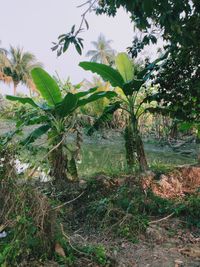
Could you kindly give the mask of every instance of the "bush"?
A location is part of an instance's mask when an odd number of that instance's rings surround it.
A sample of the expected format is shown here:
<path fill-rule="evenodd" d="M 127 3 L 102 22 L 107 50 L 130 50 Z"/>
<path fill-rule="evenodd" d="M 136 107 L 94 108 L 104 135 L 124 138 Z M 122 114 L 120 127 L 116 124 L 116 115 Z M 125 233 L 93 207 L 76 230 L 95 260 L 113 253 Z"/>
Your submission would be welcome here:
<path fill-rule="evenodd" d="M 182 216 L 184 217 L 186 222 L 189 227 L 196 227 L 200 229 L 200 195 L 198 192 L 197 194 L 193 194 L 186 197 L 181 203 L 177 203 L 176 208 L 175 206 L 174 210 L 177 215 L 178 216 Z"/>
<path fill-rule="evenodd" d="M 42 259 L 51 257 L 53 254 L 55 240 L 55 236 L 56 221 L 55 223 L 56 216 L 55 212 L 52 212 L 49 202 L 46 196 L 42 195 L 40 192 L 28 185 L 18 183 L 17 179 L 13 179 L 8 177 L 1 177 L 0 182 L 0 201 L 1 205 L 0 218 L 1 231 L 5 230 L 7 234 L 6 238 L 0 239 L 0 267 L 4 264 L 7 266 L 16 266 L 23 261 L 26 261 L 37 258 Z"/>

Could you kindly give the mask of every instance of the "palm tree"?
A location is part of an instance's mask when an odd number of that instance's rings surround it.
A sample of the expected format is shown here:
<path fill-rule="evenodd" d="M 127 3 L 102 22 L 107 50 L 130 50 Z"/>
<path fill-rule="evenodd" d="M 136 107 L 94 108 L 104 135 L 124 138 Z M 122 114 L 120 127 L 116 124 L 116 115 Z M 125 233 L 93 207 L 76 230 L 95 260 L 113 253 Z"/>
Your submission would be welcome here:
<path fill-rule="evenodd" d="M 0 53 L 0 78 L 3 82 L 12 83 L 13 83 L 14 87 L 14 95 L 16 95 L 17 86 L 21 83 L 25 85 L 29 88 L 31 95 L 31 92 L 37 91 L 33 82 L 32 81 L 30 73 L 31 70 L 36 67 L 41 66 L 41 64 L 36 61 L 36 57 L 31 53 L 22 51 L 24 50 L 18 47 L 16 48 L 10 46 L 10 51 L 9 49 L 8 54 L 2 53 Z"/>
<path fill-rule="evenodd" d="M 0 47 L 0 53 L 7 54 L 7 50 L 4 48 Z M 0 44 L 1 46 L 1 42 L 0 40 Z"/>
<path fill-rule="evenodd" d="M 95 49 L 93 50 L 89 50 L 86 55 L 87 57 L 91 57 L 90 61 L 95 62 L 102 63 L 108 65 L 112 65 L 113 60 L 115 55 L 115 51 L 111 48 L 110 44 L 112 43 L 112 40 L 106 40 L 104 35 L 102 34 L 100 34 L 97 41 L 95 41 L 91 42 Z"/>

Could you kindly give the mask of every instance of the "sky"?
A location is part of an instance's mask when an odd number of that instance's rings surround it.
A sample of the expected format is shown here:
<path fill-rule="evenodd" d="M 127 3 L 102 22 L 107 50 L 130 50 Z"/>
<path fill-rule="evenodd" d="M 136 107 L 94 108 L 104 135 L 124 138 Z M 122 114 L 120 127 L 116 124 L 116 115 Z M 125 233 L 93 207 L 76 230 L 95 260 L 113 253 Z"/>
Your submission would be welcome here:
<path fill-rule="evenodd" d="M 91 79 L 91 74 L 81 69 L 78 65 L 80 61 L 90 60 L 84 56 L 88 50 L 92 49 L 91 41 L 96 41 L 100 33 L 103 33 L 107 39 L 113 40 L 112 47 L 119 52 L 124 52 L 128 46 L 130 46 L 134 35 L 133 26 L 130 22 L 129 15 L 121 8 L 115 18 L 110 18 L 105 15 L 97 16 L 93 13 L 89 13 L 87 17 L 90 26 L 89 30 L 81 34 L 84 40 L 84 50 L 81 57 L 72 46 L 65 54 L 57 58 L 56 53 L 51 51 L 52 42 L 57 40 L 57 38 L 60 34 L 69 32 L 73 24 L 79 26 L 81 19 L 81 15 L 84 11 L 86 7 L 78 8 L 76 7 L 85 1 L 83 0 L 5 0 L 0 0 L 1 13 L 0 20 L 0 38 L 2 47 L 9 48 L 9 45 L 23 47 L 24 51 L 28 51 L 32 53 L 36 56 L 38 61 L 42 63 L 46 71 L 53 75 L 57 72 L 62 79 L 66 79 L 70 76 L 72 83 L 75 84 L 81 82 L 84 78 Z M 0 93 L 5 94 L 12 94 L 12 86 L 9 87 L 0 82 Z M 156 51 L 156 47 L 151 47 L 147 49 L 147 54 L 155 56 Z M 19 85 L 18 92 L 29 93 L 23 86 Z"/>

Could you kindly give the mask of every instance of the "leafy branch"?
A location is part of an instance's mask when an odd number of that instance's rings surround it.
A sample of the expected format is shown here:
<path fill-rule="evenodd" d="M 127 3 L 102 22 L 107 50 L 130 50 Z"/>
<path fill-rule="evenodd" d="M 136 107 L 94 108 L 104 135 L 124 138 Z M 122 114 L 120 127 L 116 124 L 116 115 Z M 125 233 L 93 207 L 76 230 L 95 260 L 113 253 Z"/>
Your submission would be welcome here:
<path fill-rule="evenodd" d="M 83 39 L 79 37 L 78 37 L 81 32 L 84 31 L 84 23 L 87 30 L 89 29 L 89 25 L 86 19 L 87 14 L 92 10 L 97 0 L 89 0 L 77 7 L 81 7 L 86 5 L 89 4 L 89 6 L 84 12 L 81 16 L 81 21 L 79 26 L 77 30 L 76 29 L 76 25 L 73 25 L 70 32 L 66 34 L 61 34 L 58 38 L 58 43 L 54 42 L 53 43 L 52 51 L 57 51 L 57 56 L 60 56 L 62 53 L 66 52 L 69 47 L 70 44 L 73 44 L 80 56 L 82 54 L 83 44 Z"/>

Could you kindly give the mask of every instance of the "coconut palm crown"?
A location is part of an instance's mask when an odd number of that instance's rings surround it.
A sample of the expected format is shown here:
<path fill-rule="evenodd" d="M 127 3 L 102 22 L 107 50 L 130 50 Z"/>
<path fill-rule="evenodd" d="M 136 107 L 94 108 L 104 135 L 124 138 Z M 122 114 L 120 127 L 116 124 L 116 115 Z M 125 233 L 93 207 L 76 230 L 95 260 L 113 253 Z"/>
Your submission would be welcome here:
<path fill-rule="evenodd" d="M 5 48 L 1 47 L 0 48 L 0 54 L 3 53 L 3 54 L 7 54 L 7 50 Z M 2 42 L 1 41 L 0 39 L 0 46 Z"/>
<path fill-rule="evenodd" d="M 111 65 L 114 60 L 115 52 L 112 48 L 110 44 L 112 43 L 112 40 L 106 40 L 104 35 L 102 34 L 100 34 L 97 41 L 94 41 L 90 43 L 94 46 L 94 48 L 93 50 L 89 50 L 86 55 L 88 57 L 90 57 L 90 61 L 92 62 L 96 62 L 108 65 Z"/>
<path fill-rule="evenodd" d="M 30 73 L 33 68 L 41 66 L 41 63 L 37 62 L 36 58 L 33 54 L 28 52 L 24 52 L 22 48 L 17 47 L 17 49 L 10 45 L 10 48 L 7 54 L 3 53 L 0 53 L 0 80 L 7 83 L 13 83 L 14 87 L 13 90 L 13 94 L 16 95 L 17 90 L 17 86 L 21 83 L 25 85 L 29 88 L 31 94 L 32 91 L 36 91 L 35 86 L 31 78 L 31 74 Z"/>

